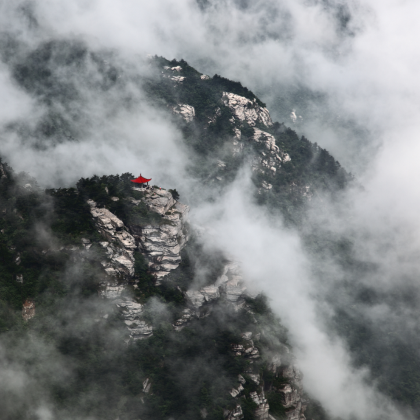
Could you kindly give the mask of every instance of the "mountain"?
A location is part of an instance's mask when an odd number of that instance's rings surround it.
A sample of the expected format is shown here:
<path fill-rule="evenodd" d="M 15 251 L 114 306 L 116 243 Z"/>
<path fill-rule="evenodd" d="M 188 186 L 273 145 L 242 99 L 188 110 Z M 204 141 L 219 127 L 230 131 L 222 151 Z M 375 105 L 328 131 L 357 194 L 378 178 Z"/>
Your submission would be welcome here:
<path fill-rule="evenodd" d="M 154 186 L 149 189 L 134 187 L 132 174 L 97 176 L 80 179 L 74 187 L 43 189 L 26 173 L 16 173 L 3 161 L 1 165 L 1 328 L 7 356 L 29 378 L 25 388 L 25 401 L 20 404 L 17 394 L 5 406 L 8 418 L 27 418 L 39 399 L 56 416 L 83 418 L 87 416 L 115 419 L 155 418 L 302 419 L 307 405 L 315 413 L 320 410 L 304 393 L 285 328 L 271 310 L 264 295 L 247 292 L 239 264 L 220 252 L 207 249 L 197 229 L 188 223 L 188 207 L 176 191 Z M 250 168 L 255 186 L 255 200 L 276 212 L 280 211 L 290 224 L 299 225 L 307 202 L 320 191 L 335 194 L 352 179 L 327 152 L 280 123 L 273 122 L 263 102 L 241 84 L 216 75 L 212 77 L 199 73 L 185 62 L 153 57 L 147 59 L 147 76 L 129 74 L 114 61 L 106 60 L 107 53 L 90 52 L 83 44 L 61 41 L 47 43 L 35 50 L 7 57 L 3 51 L 18 84 L 37 99 L 47 110 L 35 126 L 22 122 L 18 126 L 11 126 L 23 143 L 38 147 L 81 141 L 89 127 L 76 103 L 82 105 L 83 93 L 69 75 L 76 70 L 89 87 L 100 94 L 107 94 L 129 83 L 142 89 L 150 106 L 163 109 L 183 133 L 183 142 L 192 155 L 187 174 L 209 192 L 207 198 L 197 194 L 189 197 L 191 206 L 203 199 L 210 200 L 230 185 L 244 166 Z M 101 80 L 89 78 L 92 64 L 101 76 Z M 55 365 L 62 373 L 55 375 L 48 365 Z M 124 98 L 123 106 L 130 107 L 129 98 Z"/>
<path fill-rule="evenodd" d="M 321 224 L 312 224 L 311 203 L 332 201 L 357 183 L 327 151 L 279 122 L 273 122 L 264 102 L 244 86 L 218 75 L 209 77 L 184 62 L 155 56 L 139 60 L 138 68 L 110 51 L 93 51 L 81 42 L 62 40 L 45 43 L 35 48 L 4 42 L 1 49 L 2 59 L 10 67 L 15 83 L 30 95 L 43 110 L 36 122 L 23 120 L 9 125 L 4 135 L 12 133 L 22 147 L 37 150 L 51 150 L 67 144 L 84 144 L 106 120 L 95 121 L 97 103 L 104 104 L 105 115 L 136 110 L 139 103 L 163 116 L 181 133 L 179 147 L 189 155 L 184 174 L 171 181 L 177 188 L 158 185 L 145 189 L 132 184 L 133 173 L 83 177 L 70 186 L 60 179 L 54 188 L 45 188 L 25 172 L 15 173 L 4 157 L 0 162 L 0 328 L 3 346 L 2 365 L 9 366 L 9 376 L 23 378 L 18 392 L 10 385 L 1 390 L 5 416 L 14 419 L 29 419 L 34 411 L 46 412 L 53 418 L 160 419 L 283 419 L 329 419 L 323 408 L 305 392 L 286 328 L 275 314 L 266 295 L 247 289 L 240 262 L 205 243 L 202 227 L 189 222 L 189 211 L 226 193 L 243 174 L 250 174 L 249 197 L 274 220 L 282 219 L 286 228 L 297 230 L 314 263 L 314 276 L 327 277 L 323 263 L 332 256 L 349 274 L 329 297 L 336 311 L 329 326 L 351 344 L 356 366 L 370 366 L 388 397 L 416 406 L 415 374 L 392 372 L 398 383 L 389 385 L 390 375 L 374 369 L 380 361 L 389 359 L 402 342 L 397 340 L 384 347 L 372 338 L 374 330 L 336 298 L 344 294 L 351 303 L 376 299 L 368 288 L 351 281 L 374 270 L 355 258 L 349 238 L 335 237 Z M 411 354 L 406 366 L 416 366 L 416 357 Z M 379 348 L 376 360 L 368 352 L 373 348 Z"/>

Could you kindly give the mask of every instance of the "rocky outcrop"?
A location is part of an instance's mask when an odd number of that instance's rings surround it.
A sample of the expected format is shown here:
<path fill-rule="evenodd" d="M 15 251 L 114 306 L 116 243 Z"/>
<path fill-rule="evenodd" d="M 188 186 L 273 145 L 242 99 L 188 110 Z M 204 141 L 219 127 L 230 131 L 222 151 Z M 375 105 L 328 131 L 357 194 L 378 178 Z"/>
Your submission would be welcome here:
<path fill-rule="evenodd" d="M 107 274 L 111 276 L 116 276 L 125 277 L 134 275 L 134 251 L 137 247 L 134 237 L 128 231 L 123 222 L 106 208 L 98 208 L 96 204 L 93 200 L 87 200 L 90 206 L 90 210 L 98 230 L 107 241 L 99 243 L 105 251 L 107 258 L 101 262 Z"/>
<path fill-rule="evenodd" d="M 143 200 L 148 209 L 162 215 L 162 222 L 155 226 L 151 225 L 126 227 L 120 219 L 106 208 L 98 208 L 96 203 L 92 200 L 88 201 L 93 219 L 98 230 L 106 241 L 98 242 L 104 251 L 105 257 L 101 262 L 107 275 L 101 285 L 100 292 L 106 298 L 115 300 L 132 339 L 140 339 L 152 336 L 153 330 L 141 317 L 143 310 L 142 305 L 129 298 L 120 299 L 122 294 L 126 288 L 129 281 L 134 280 L 134 251 L 138 248 L 147 258 L 150 269 L 157 279 L 157 283 L 172 270 L 178 267 L 181 260 L 180 253 L 187 240 L 187 234 L 185 226 L 188 207 L 174 200 L 170 192 L 163 190 L 147 189 L 134 187 L 144 193 L 144 198 L 140 200 L 130 199 L 131 203 L 138 206 Z M 87 251 L 91 246 L 90 241 L 82 238 L 82 245 Z"/>
<path fill-rule="evenodd" d="M 195 116 L 195 111 L 194 107 L 187 104 L 178 104 L 178 105 L 172 108 L 174 113 L 179 115 L 188 123 L 193 121 Z"/>
<path fill-rule="evenodd" d="M 34 301 L 30 299 L 26 299 L 24 303 L 23 302 L 22 312 L 22 316 L 25 321 L 27 321 L 35 316 L 35 305 Z"/>
<path fill-rule="evenodd" d="M 124 318 L 124 321 L 130 333 L 130 338 L 134 339 L 134 340 L 147 338 L 151 336 L 153 332 L 153 328 L 147 324 L 144 320 L 141 319 L 141 315 L 143 314 L 143 305 L 134 301 L 128 297 L 124 300 L 117 301 L 117 307 L 120 308 L 122 314 Z"/>
<path fill-rule="evenodd" d="M 164 69 L 167 70 L 175 71 L 179 72 L 182 71 L 182 67 L 180 66 L 171 67 L 167 66 L 164 66 Z"/>
<path fill-rule="evenodd" d="M 177 72 L 181 72 L 182 70 L 183 69 L 179 66 L 172 67 L 166 66 L 162 67 L 164 68 L 165 72 L 161 72 L 163 73 L 163 77 L 167 78 L 178 83 L 181 83 L 187 78 L 182 76 L 177 76 L 170 73 Z"/>
<path fill-rule="evenodd" d="M 239 264 L 234 262 L 230 262 L 225 265 L 222 273 L 213 285 L 205 286 L 199 289 L 194 289 L 188 290 L 185 294 L 189 307 L 188 315 L 178 320 L 174 326 L 181 327 L 188 323 L 194 316 L 199 317 L 206 313 L 206 308 L 212 303 L 221 298 L 228 302 L 237 310 L 243 307 L 245 303 L 245 294 L 246 288 L 243 283 L 243 279 L 240 270 Z"/>
<path fill-rule="evenodd" d="M 240 420 L 244 418 L 243 412 L 241 406 L 238 404 L 232 411 L 226 410 L 224 414 L 225 414 L 225 418 L 228 420 Z"/>
<path fill-rule="evenodd" d="M 144 190 L 145 196 L 143 200 L 146 204 L 149 209 L 159 214 L 164 215 L 174 206 L 176 202 L 170 192 L 165 190 L 159 189 L 153 189 L 151 190 Z M 134 200 L 133 202 L 135 205 L 136 203 Z"/>
<path fill-rule="evenodd" d="M 287 362 L 291 357 L 288 347 L 284 346 L 276 351 L 285 352 L 285 365 L 280 353 L 274 353 L 268 358 L 262 354 L 255 342 L 259 342 L 261 334 L 250 331 L 246 331 L 241 334 L 242 341 L 231 344 L 231 350 L 235 356 L 247 360 L 247 368 L 243 375 L 238 375 L 238 384 L 228 391 L 232 398 L 239 401 L 246 396 L 244 394 L 246 379 L 259 387 L 256 391 L 251 392 L 247 398 L 251 398 L 257 406 L 254 413 L 256 420 L 273 420 L 269 413 L 270 407 L 264 392 L 273 392 L 281 394 L 283 406 L 286 410 L 287 420 L 304 420 L 304 412 L 307 404 L 303 399 L 303 389 L 301 383 L 301 375 L 297 368 Z M 197 290 L 189 290 L 185 294 L 189 307 L 183 311 L 182 317 L 175 322 L 174 329 L 178 331 L 186 326 L 191 320 L 207 316 L 214 302 L 221 299 L 230 304 L 237 310 L 241 308 L 245 309 L 254 317 L 253 313 L 248 307 L 245 299 L 247 295 L 246 289 L 243 284 L 242 274 L 238 263 L 231 261 L 226 264 L 222 273 L 215 284 L 203 287 Z M 252 367 L 264 356 L 267 363 L 267 368 L 276 376 L 284 379 L 278 388 L 267 388 L 259 372 Z M 243 415 L 239 403 L 234 410 L 225 410 L 225 418 L 232 419 L 240 419 Z"/>
<path fill-rule="evenodd" d="M 252 337 L 252 332 L 246 332 L 242 334 L 243 342 L 242 344 L 233 344 L 232 349 L 235 354 L 235 356 L 239 356 L 244 357 L 248 359 L 257 359 L 261 357 L 258 349 L 254 344 Z M 255 375 L 251 373 L 247 374 L 253 379 L 255 383 L 259 384 L 260 380 L 259 375 Z"/>
<path fill-rule="evenodd" d="M 175 330 L 175 331 L 179 331 L 183 328 L 194 318 L 194 314 L 191 309 L 187 308 L 183 310 L 183 312 L 182 317 L 175 322 L 173 326 Z"/>
<path fill-rule="evenodd" d="M 259 392 L 258 394 L 255 390 L 254 392 L 250 392 L 250 397 L 258 407 L 256 409 L 254 413 L 257 420 L 267 420 L 269 417 L 269 405 L 266 398 L 265 399 L 264 391 Z"/>
<path fill-rule="evenodd" d="M 304 419 L 304 412 L 307 406 L 307 402 L 303 397 L 302 375 L 296 367 L 292 365 L 281 366 L 276 369 L 276 376 L 280 376 L 287 380 L 288 383 L 286 383 L 276 390 L 280 393 L 282 400 L 282 404 L 286 410 L 286 416 L 287 420 L 299 420 Z"/>
<path fill-rule="evenodd" d="M 242 122 L 245 121 L 251 126 L 255 126 L 257 122 L 266 126 L 270 126 L 273 124 L 268 110 L 264 107 L 259 106 L 255 99 L 252 101 L 242 96 L 237 95 L 233 93 L 223 92 L 222 99 L 223 104 L 229 107 L 234 115 L 236 119 Z"/>
<path fill-rule="evenodd" d="M 156 278 L 158 284 L 172 270 L 178 267 L 181 260 L 180 253 L 188 239 L 188 235 L 186 227 L 187 218 L 189 207 L 174 200 L 170 192 L 163 190 L 152 191 L 147 192 L 143 200 L 150 209 L 162 215 L 162 223 L 158 225 L 130 226 L 134 236 L 138 241 L 140 251 L 145 255 L 149 262 L 149 268 Z"/>
<path fill-rule="evenodd" d="M 235 262 L 231 261 L 225 265 L 222 275 L 218 279 L 216 283 L 219 287 L 220 291 L 224 298 L 228 301 L 237 309 L 243 307 L 246 288 L 244 285 L 243 279 L 239 264 Z"/>
<path fill-rule="evenodd" d="M 7 177 L 6 172 L 4 168 L 3 164 L 0 163 L 0 176 L 1 174 L 0 179 L 8 178 Z"/>
<path fill-rule="evenodd" d="M 290 156 L 285 152 L 279 149 L 279 148 L 276 144 L 275 138 L 270 134 L 261 130 L 254 128 L 254 133 L 253 140 L 258 143 L 264 143 L 267 150 L 267 154 L 271 155 L 275 157 L 273 160 L 273 164 L 285 163 L 291 160 Z M 263 155 L 266 156 L 266 154 Z"/>

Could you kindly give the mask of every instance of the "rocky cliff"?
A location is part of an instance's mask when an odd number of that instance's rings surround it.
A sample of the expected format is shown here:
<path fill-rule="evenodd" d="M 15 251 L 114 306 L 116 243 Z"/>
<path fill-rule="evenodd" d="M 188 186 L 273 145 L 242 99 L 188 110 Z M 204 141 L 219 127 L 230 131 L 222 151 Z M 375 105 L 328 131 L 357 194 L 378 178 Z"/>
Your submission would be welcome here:
<path fill-rule="evenodd" d="M 92 200 L 87 200 L 97 230 L 107 240 L 99 243 L 105 251 L 105 258 L 101 263 L 107 275 L 101 285 L 100 292 L 106 298 L 116 300 L 116 305 L 120 309 L 132 339 L 138 339 L 150 336 L 153 330 L 142 318 L 143 305 L 137 302 L 131 296 L 120 297 L 130 284 L 138 288 L 134 267 L 135 262 L 134 251 L 139 250 L 147 260 L 150 271 L 156 279 L 155 284 L 159 285 L 164 277 L 168 275 L 170 271 L 178 267 L 181 260 L 180 253 L 188 238 L 186 227 L 188 211 L 188 207 L 175 200 L 169 191 L 151 188 L 150 189 L 133 187 L 133 191 L 138 191 L 143 194 L 143 198 L 137 200 L 132 197 L 125 198 L 137 207 L 141 202 L 146 204 L 149 210 L 162 216 L 158 223 L 141 225 L 133 224 L 127 226 L 114 214 L 105 208 L 98 208 L 96 203 Z M 115 197 L 110 197 L 115 201 L 120 200 Z"/>
<path fill-rule="evenodd" d="M 105 252 L 105 258 L 101 263 L 106 274 L 100 290 L 103 296 L 114 301 L 119 309 L 132 340 L 145 339 L 153 335 L 153 328 L 144 318 L 144 305 L 124 292 L 130 284 L 138 288 L 134 272 L 135 259 L 134 252 L 139 250 L 147 260 L 149 269 L 155 278 L 155 284 L 159 287 L 172 270 L 177 270 L 181 261 L 181 251 L 188 241 L 187 217 L 188 207 L 175 200 L 170 192 L 162 189 L 149 189 L 133 187 L 133 191 L 138 191 L 143 195 L 139 200 L 132 197 L 125 198 L 135 207 L 144 202 L 149 210 L 160 215 L 162 220 L 157 224 L 131 224 L 127 226 L 114 214 L 105 208 L 99 208 L 93 200 L 87 201 L 96 227 L 105 240 L 99 243 Z M 225 419 L 244 419 L 241 402 L 244 398 L 253 403 L 253 410 L 256 420 L 266 420 L 273 418 L 270 414 L 270 405 L 265 393 L 280 395 L 287 420 L 304 420 L 305 403 L 302 396 L 301 376 L 298 370 L 290 361 L 289 349 L 285 346 L 278 351 L 265 347 L 261 340 L 264 333 L 247 301 L 256 297 L 248 294 L 239 263 L 227 260 L 220 274 L 213 283 L 199 288 L 192 287 L 184 292 L 186 305 L 182 310 L 179 317 L 173 324 L 174 331 L 180 331 L 189 326 L 193 321 L 205 318 L 217 307 L 230 307 L 235 311 L 246 310 L 253 319 L 252 331 L 242 331 L 240 343 L 231 343 L 230 350 L 235 358 L 242 359 L 247 366 L 238 377 L 238 385 L 227 391 L 232 399 L 232 408 L 224 410 Z M 261 364 L 269 361 L 269 372 L 275 378 L 281 378 L 281 382 L 273 380 L 266 383 L 261 372 Z M 280 151 L 270 143 L 270 139 L 265 139 L 268 145 L 277 156 Z M 264 135 L 259 132 L 258 139 Z"/>

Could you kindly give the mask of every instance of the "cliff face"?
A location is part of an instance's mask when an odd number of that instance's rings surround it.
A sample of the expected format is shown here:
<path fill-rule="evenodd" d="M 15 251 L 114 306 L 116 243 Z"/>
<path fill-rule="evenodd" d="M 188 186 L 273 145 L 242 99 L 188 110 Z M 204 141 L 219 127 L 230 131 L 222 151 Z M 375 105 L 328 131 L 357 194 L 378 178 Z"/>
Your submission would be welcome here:
<path fill-rule="evenodd" d="M 172 270 L 177 270 L 181 261 L 181 250 L 186 246 L 188 239 L 187 221 L 188 207 L 175 200 L 170 192 L 163 190 L 150 190 L 134 187 L 134 191 L 138 191 L 145 195 L 141 199 L 127 198 L 135 207 L 144 202 L 149 210 L 161 215 L 163 221 L 158 225 L 146 224 L 142 225 L 134 224 L 127 226 L 115 215 L 106 208 L 99 208 L 93 200 L 88 201 L 93 219 L 96 227 L 106 241 L 100 242 L 107 258 L 101 262 L 107 275 L 102 285 L 101 292 L 103 296 L 114 301 L 133 340 L 144 339 L 153 336 L 153 327 L 144 320 L 144 305 L 129 295 L 123 295 L 129 284 L 138 287 L 134 273 L 135 260 L 134 255 L 135 250 L 140 251 L 147 260 L 149 269 L 155 278 L 155 284 L 159 287 Z M 301 376 L 298 370 L 290 361 L 290 351 L 286 346 L 276 351 L 265 346 L 261 340 L 265 330 L 259 328 L 257 320 L 247 300 L 254 297 L 248 295 L 239 263 L 227 260 L 220 275 L 214 282 L 198 289 L 194 288 L 185 291 L 186 305 L 173 325 L 174 331 L 181 331 L 193 322 L 207 317 L 221 304 L 231 308 L 237 312 L 244 310 L 248 312 L 254 321 L 253 331 L 242 331 L 240 343 L 231 343 L 230 350 L 236 359 L 244 361 L 247 367 L 238 376 L 238 384 L 226 392 L 232 397 L 231 409 L 225 409 L 224 417 L 228 419 L 244 419 L 244 414 L 241 403 L 244 399 L 253 403 L 253 412 L 256 419 L 261 420 L 274 419 L 270 414 L 270 405 L 266 395 L 279 394 L 287 420 L 303 420 L 306 406 L 302 400 L 303 390 L 301 384 Z M 261 363 L 266 360 L 269 352 L 269 373 L 276 379 L 281 378 L 280 385 L 273 380 L 266 382 L 260 368 Z M 149 390 L 153 384 L 148 381 Z"/>
<path fill-rule="evenodd" d="M 139 248 L 149 261 L 149 268 L 157 280 L 157 285 L 171 271 L 178 267 L 181 260 L 180 253 L 188 239 L 188 233 L 186 227 L 189 207 L 175 200 L 170 192 L 162 190 L 146 190 L 144 200 L 149 209 L 161 215 L 163 224 L 156 226 L 148 224 L 143 226 L 131 225 L 130 228 L 138 242 Z"/>

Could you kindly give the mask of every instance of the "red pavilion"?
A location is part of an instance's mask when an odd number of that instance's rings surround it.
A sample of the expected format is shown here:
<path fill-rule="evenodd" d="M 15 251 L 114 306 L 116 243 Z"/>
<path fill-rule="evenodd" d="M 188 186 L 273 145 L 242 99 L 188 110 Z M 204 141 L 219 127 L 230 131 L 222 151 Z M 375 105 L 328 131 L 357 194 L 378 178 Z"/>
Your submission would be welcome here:
<path fill-rule="evenodd" d="M 151 179 L 147 179 L 141 176 L 143 175 L 139 174 L 141 175 L 137 178 L 133 180 L 131 180 L 131 182 L 139 184 L 144 184 L 146 183 L 148 187 L 148 182 L 152 180 Z"/>

